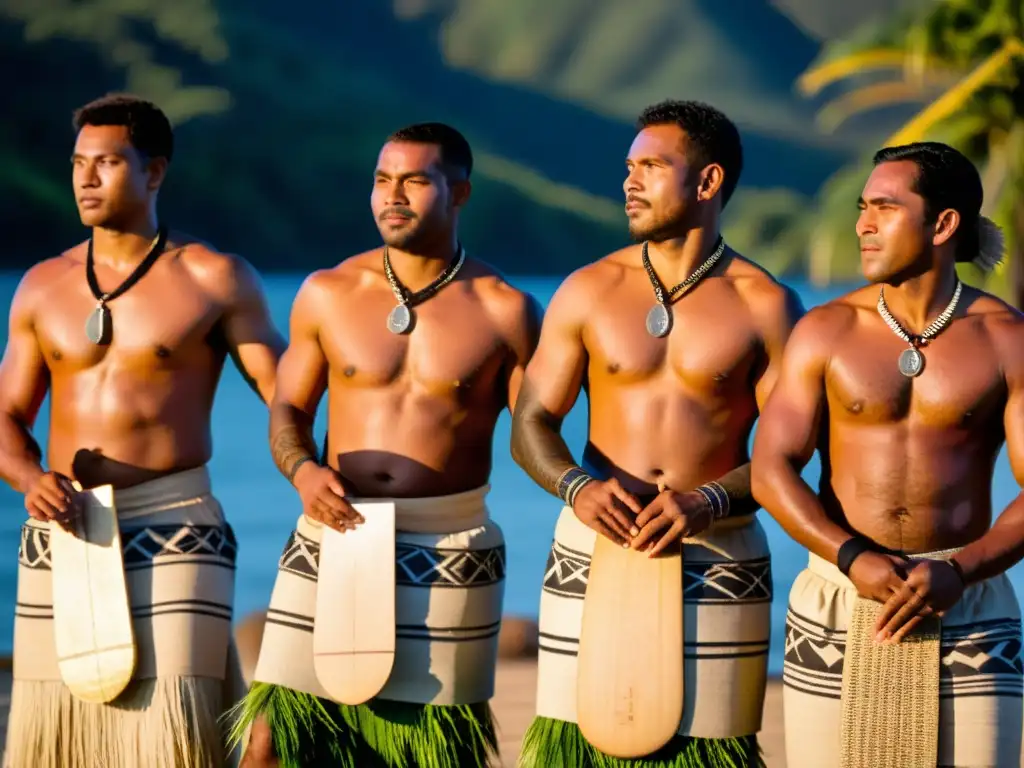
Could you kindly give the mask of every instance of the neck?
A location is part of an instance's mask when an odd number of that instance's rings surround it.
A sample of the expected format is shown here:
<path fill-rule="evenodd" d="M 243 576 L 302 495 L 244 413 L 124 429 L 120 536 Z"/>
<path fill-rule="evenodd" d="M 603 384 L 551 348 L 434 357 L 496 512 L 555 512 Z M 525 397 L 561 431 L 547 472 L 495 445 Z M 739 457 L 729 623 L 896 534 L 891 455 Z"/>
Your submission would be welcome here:
<path fill-rule="evenodd" d="M 955 268 L 952 264 L 947 264 L 903 281 L 896 285 L 885 285 L 885 301 L 893 315 L 897 317 L 908 331 L 919 334 L 939 314 L 945 309 L 952 297 L 958 280 Z"/>
<path fill-rule="evenodd" d="M 719 238 L 718 229 L 704 229 L 698 228 L 690 230 L 680 237 L 667 239 L 657 242 L 649 241 L 648 252 L 652 264 L 667 289 L 688 277 L 713 253 Z"/>
<path fill-rule="evenodd" d="M 93 257 L 96 263 L 102 263 L 114 267 L 134 265 L 141 261 L 150 251 L 159 229 L 155 214 L 132 226 L 115 228 L 97 227 L 92 229 Z"/>
<path fill-rule="evenodd" d="M 440 275 L 458 255 L 458 242 L 454 233 L 439 244 L 413 252 L 388 246 L 388 255 L 395 275 L 408 290 L 415 292 L 427 286 Z"/>

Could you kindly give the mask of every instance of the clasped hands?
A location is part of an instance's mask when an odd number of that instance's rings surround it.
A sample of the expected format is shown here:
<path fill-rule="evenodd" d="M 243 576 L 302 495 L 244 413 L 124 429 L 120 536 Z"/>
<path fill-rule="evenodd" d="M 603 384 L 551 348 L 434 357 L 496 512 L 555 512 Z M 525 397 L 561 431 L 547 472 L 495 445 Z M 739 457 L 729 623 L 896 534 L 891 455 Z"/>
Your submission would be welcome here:
<path fill-rule="evenodd" d="M 705 497 L 697 491 L 679 493 L 659 486 L 660 492 L 646 507 L 642 507 L 636 497 L 625 490 L 615 478 L 607 481 L 590 481 L 579 491 L 574 501 L 573 511 L 580 521 L 600 534 L 622 546 L 645 552 L 651 557 L 655 557 L 671 545 L 706 530 L 713 520 L 712 511 Z"/>
<path fill-rule="evenodd" d="M 942 616 L 959 601 L 966 587 L 955 567 L 942 560 L 910 560 L 894 556 L 868 551 L 856 557 L 850 568 L 849 577 L 862 597 L 874 600 L 883 604 L 874 628 L 876 643 L 895 644 L 904 639 L 911 630 L 928 616 Z"/>

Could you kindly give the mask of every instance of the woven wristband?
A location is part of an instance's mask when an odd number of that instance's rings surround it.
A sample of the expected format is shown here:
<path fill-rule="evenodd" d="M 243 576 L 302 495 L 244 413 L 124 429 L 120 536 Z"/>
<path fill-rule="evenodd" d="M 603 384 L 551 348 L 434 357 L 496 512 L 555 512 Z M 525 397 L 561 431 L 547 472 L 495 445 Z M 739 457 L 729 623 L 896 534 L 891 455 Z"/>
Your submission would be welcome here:
<path fill-rule="evenodd" d="M 563 501 L 567 505 L 571 507 L 576 495 L 583 486 L 593 479 L 582 468 L 574 466 L 569 468 L 563 472 L 558 481 L 556 486 L 557 494 Z"/>

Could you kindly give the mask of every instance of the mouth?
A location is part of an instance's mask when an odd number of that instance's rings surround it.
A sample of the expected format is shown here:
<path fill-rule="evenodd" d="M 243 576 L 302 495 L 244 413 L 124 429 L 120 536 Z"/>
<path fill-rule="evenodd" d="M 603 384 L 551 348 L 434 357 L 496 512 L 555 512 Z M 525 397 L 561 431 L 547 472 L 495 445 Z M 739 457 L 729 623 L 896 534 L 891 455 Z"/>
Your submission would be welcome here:
<path fill-rule="evenodd" d="M 873 245 L 862 245 L 860 249 L 861 253 L 871 253 L 878 252 L 882 249 L 880 247 Z"/>
<path fill-rule="evenodd" d="M 84 209 L 92 209 L 100 207 L 102 204 L 102 199 L 94 197 L 84 197 L 79 199 L 79 206 Z"/>
<path fill-rule="evenodd" d="M 401 214 L 387 214 L 381 217 L 380 221 L 387 224 L 396 225 L 403 224 L 412 220 L 412 218 Z"/>
<path fill-rule="evenodd" d="M 627 214 L 639 211 L 648 208 L 647 204 L 638 200 L 627 200 L 625 206 L 625 210 Z"/>

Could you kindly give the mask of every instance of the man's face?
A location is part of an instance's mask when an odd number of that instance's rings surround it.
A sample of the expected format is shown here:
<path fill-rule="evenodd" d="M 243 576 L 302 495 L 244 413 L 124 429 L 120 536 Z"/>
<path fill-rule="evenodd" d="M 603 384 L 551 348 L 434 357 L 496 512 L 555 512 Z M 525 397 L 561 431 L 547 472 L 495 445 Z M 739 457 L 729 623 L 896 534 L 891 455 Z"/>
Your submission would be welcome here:
<path fill-rule="evenodd" d="M 860 215 L 855 229 L 860 242 L 862 272 L 867 279 L 876 283 L 888 282 L 921 266 L 923 258 L 930 258 L 935 226 L 927 221 L 925 199 L 914 190 L 918 167 L 913 161 L 894 161 L 880 163 L 875 167 L 866 183 L 859 201 Z"/>
<path fill-rule="evenodd" d="M 72 159 L 73 170 L 72 179 L 76 202 L 82 224 L 91 227 L 115 226 L 132 218 L 147 209 L 162 177 L 163 163 L 150 163 L 131 145 L 127 126 L 100 126 L 84 125 L 77 136 Z"/>
<path fill-rule="evenodd" d="M 681 229 L 697 200 L 696 187 L 700 170 L 692 167 L 686 153 L 687 134 L 678 126 L 673 124 L 648 126 L 639 132 L 631 145 L 626 163 L 628 173 L 623 186 L 626 197 L 626 212 L 629 222 L 630 235 L 636 240 L 659 240 L 671 236 Z"/>
<path fill-rule="evenodd" d="M 441 164 L 440 147 L 432 144 L 398 141 L 385 144 L 378 157 L 371 199 L 371 209 L 383 240 L 387 245 L 404 250 L 412 250 L 431 241 L 450 229 L 456 207 L 453 192 Z"/>

